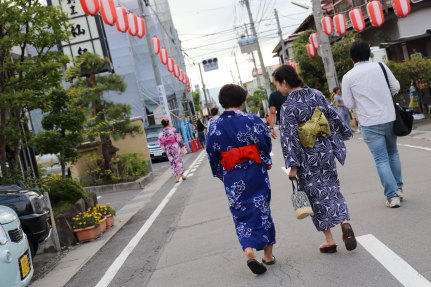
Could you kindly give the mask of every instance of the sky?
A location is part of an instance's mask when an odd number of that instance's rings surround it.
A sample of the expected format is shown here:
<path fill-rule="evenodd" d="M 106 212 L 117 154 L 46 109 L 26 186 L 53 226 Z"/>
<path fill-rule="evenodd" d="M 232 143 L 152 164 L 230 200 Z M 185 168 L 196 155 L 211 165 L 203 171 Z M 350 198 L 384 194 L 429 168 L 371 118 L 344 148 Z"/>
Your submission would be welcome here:
<path fill-rule="evenodd" d="M 252 74 L 253 64 L 248 54 L 241 54 L 238 44 L 238 40 L 241 34 L 245 34 L 244 25 L 250 23 L 246 8 L 239 0 L 220 0 L 216 1 L 200 0 L 169 0 L 173 20 L 181 41 L 183 50 L 189 56 L 185 56 L 186 66 L 186 71 L 192 81 L 192 85 L 201 84 L 197 63 L 201 62 L 206 59 L 217 57 L 219 64 L 218 70 L 203 73 L 204 82 L 209 89 L 223 86 L 225 84 L 239 81 L 238 71 L 233 54 L 236 53 L 242 83 L 252 80 Z M 279 42 L 279 37 L 277 33 L 277 26 L 274 14 L 274 8 L 277 8 L 284 38 L 291 34 L 306 17 L 311 13 L 311 9 L 307 10 L 293 5 L 290 0 L 249 0 L 258 35 L 264 60 L 265 66 L 269 66 L 280 63 L 278 58 L 273 58 L 272 51 Z M 311 2 L 307 0 L 296 0 L 300 3 L 311 6 Z M 255 56 L 258 68 L 261 67 L 256 52 Z M 250 25 L 247 31 L 251 34 Z"/>

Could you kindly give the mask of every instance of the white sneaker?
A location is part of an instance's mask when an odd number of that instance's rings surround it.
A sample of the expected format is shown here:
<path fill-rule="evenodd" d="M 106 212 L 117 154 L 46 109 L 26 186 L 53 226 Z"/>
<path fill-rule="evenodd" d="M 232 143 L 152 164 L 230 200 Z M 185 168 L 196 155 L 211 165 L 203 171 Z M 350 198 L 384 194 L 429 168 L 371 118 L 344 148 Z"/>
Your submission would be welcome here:
<path fill-rule="evenodd" d="M 389 199 L 388 199 L 386 203 L 386 206 L 390 208 L 396 208 L 401 206 L 400 199 L 400 197 L 394 197 Z"/>
<path fill-rule="evenodd" d="M 403 189 L 401 188 L 400 188 L 396 190 L 396 194 L 397 194 L 401 201 L 403 201 L 404 197 Z"/>

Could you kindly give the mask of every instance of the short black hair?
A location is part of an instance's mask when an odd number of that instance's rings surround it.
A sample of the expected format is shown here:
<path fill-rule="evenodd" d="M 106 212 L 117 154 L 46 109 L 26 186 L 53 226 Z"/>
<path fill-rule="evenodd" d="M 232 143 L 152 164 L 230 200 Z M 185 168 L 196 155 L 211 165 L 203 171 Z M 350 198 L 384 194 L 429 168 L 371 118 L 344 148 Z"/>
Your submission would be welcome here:
<path fill-rule="evenodd" d="M 213 109 L 212 107 L 210 111 L 211 115 L 212 116 L 216 116 L 218 114 L 219 110 L 217 107 L 213 107 Z"/>
<path fill-rule="evenodd" d="M 164 118 L 161 122 L 161 123 L 163 127 L 167 127 L 169 125 L 169 121 L 166 121 Z"/>
<path fill-rule="evenodd" d="M 335 93 L 339 90 L 341 89 L 339 87 L 335 87 L 333 90 L 333 93 Z"/>
<path fill-rule="evenodd" d="M 371 52 L 370 47 L 368 43 L 363 41 L 357 41 L 352 44 L 352 45 L 350 49 L 350 56 L 354 63 L 360 62 L 363 61 L 368 61 L 371 55 Z"/>
<path fill-rule="evenodd" d="M 219 102 L 223 108 L 227 109 L 228 108 L 237 108 L 241 106 L 245 101 L 248 93 L 245 89 L 238 85 L 232 84 L 225 84 L 221 89 L 219 93 Z"/>
<path fill-rule="evenodd" d="M 303 83 L 302 79 L 299 76 L 296 71 L 292 66 L 284 64 L 275 70 L 272 75 L 275 80 L 280 83 L 284 81 L 292 88 L 294 88 L 301 87 Z"/>

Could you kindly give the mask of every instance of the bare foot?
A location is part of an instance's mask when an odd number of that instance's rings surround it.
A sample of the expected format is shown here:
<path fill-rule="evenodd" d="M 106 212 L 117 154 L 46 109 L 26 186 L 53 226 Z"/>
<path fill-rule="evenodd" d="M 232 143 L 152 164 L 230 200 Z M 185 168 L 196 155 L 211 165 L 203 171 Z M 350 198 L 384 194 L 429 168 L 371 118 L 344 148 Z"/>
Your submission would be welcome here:
<path fill-rule="evenodd" d="M 245 252 L 245 256 L 249 259 L 254 259 L 256 258 L 254 252 L 255 251 L 251 248 L 247 248 L 243 251 Z"/>
<path fill-rule="evenodd" d="M 326 242 L 321 244 L 320 247 L 320 248 L 324 247 L 328 247 L 331 246 L 336 245 L 336 242 L 334 241 L 330 242 Z"/>

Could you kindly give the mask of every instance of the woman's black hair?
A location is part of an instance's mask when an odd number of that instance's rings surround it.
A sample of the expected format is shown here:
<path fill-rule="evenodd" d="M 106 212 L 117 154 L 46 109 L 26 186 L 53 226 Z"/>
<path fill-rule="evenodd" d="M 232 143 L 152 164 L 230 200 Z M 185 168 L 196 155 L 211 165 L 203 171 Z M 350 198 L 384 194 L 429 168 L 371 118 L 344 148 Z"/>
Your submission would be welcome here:
<path fill-rule="evenodd" d="M 302 79 L 299 76 L 293 67 L 289 65 L 282 65 L 274 71 L 272 75 L 275 80 L 280 83 L 284 81 L 292 88 L 294 88 L 301 87 L 303 83 Z"/>
<path fill-rule="evenodd" d="M 169 125 L 169 121 L 166 121 L 164 118 L 161 122 L 161 123 L 163 127 L 167 127 Z"/>
<path fill-rule="evenodd" d="M 339 90 L 341 89 L 339 87 L 335 87 L 333 90 L 333 93 L 335 93 Z"/>
<path fill-rule="evenodd" d="M 210 111 L 211 115 L 212 116 L 216 116 L 218 114 L 219 110 L 217 107 L 213 107 L 213 109 L 212 107 Z"/>
<path fill-rule="evenodd" d="M 248 93 L 245 89 L 238 85 L 232 84 L 225 84 L 221 89 L 219 93 L 219 102 L 224 109 L 231 108 L 237 108 L 241 106 L 245 101 Z"/>
<path fill-rule="evenodd" d="M 352 45 L 350 49 L 350 56 L 354 63 L 360 62 L 363 61 L 368 61 L 371 55 L 371 51 L 368 43 L 367 43 L 363 41 L 357 41 L 352 44 Z"/>

